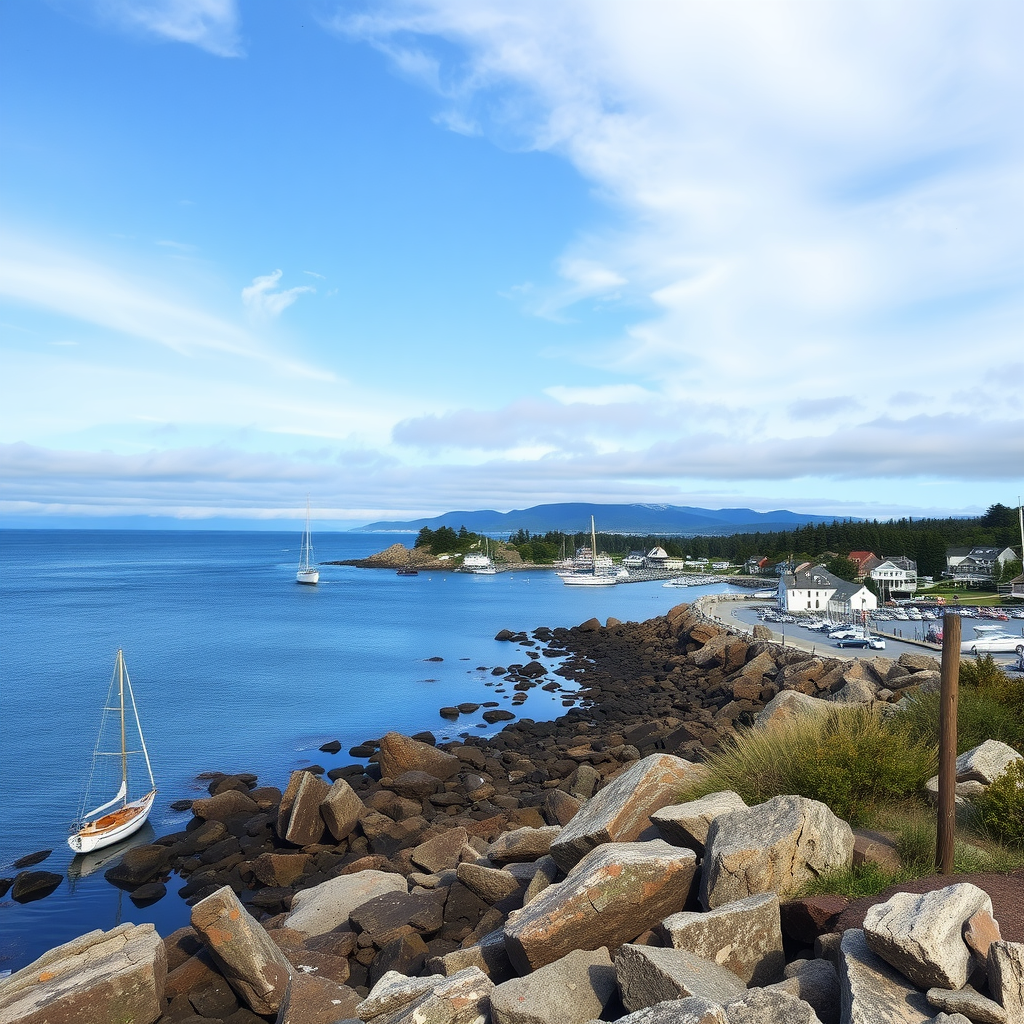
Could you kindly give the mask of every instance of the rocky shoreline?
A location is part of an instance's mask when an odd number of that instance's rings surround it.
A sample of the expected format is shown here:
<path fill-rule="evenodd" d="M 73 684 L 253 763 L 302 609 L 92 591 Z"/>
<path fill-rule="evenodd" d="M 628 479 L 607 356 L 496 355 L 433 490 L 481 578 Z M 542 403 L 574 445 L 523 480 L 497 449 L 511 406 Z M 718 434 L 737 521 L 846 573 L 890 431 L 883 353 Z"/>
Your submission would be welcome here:
<path fill-rule="evenodd" d="M 848 901 L 825 897 L 779 904 L 795 880 L 853 860 L 857 841 L 849 827 L 816 802 L 787 796 L 752 809 L 735 800 L 678 814 L 677 795 L 704 771 L 700 762 L 739 727 L 793 713 L 805 702 L 889 703 L 938 684 L 938 664 L 922 654 L 851 662 L 817 657 L 772 643 L 761 626 L 745 638 L 716 625 L 688 604 L 641 624 L 591 620 L 577 627 L 497 635 L 523 652 L 501 671 L 519 698 L 535 686 L 558 687 L 537 655 L 566 656 L 556 673 L 577 687 L 566 714 L 553 722 L 513 721 L 495 736 L 436 745 L 433 736 L 389 733 L 349 752 L 370 762 L 295 771 L 283 791 L 248 775 L 208 774 L 209 797 L 180 803 L 194 815 L 185 829 L 129 851 L 105 876 L 141 905 L 162 897 L 172 869 L 187 879 L 179 894 L 192 908 L 192 924 L 161 940 L 149 926 L 129 926 L 77 940 L 0 983 L 0 1021 L 47 1021 L 55 1000 L 77 998 L 93 1014 L 51 1018 L 105 1021 L 106 997 L 137 1000 L 136 1021 L 249 1024 L 259 1020 L 441 1024 L 575 1024 L 645 1012 L 639 1021 L 824 1021 L 853 1020 L 931 1020 L 925 995 L 892 980 L 895 1003 L 916 1007 L 908 1016 L 857 1015 L 855 991 L 867 968 L 879 973 L 855 926 L 849 945 L 834 929 Z M 1012 941 L 986 976 L 993 1006 L 1024 995 L 1024 947 Z M 778 832 L 786 872 L 735 868 Z M 84 970 L 82 958 L 123 964 L 100 984 L 70 984 Z M 696 1004 L 660 1012 L 665 999 Z M 1024 898 L 1024 878 L 1007 899 Z M 972 895 L 969 917 L 985 907 Z M 861 840 L 860 857 L 874 855 Z"/>

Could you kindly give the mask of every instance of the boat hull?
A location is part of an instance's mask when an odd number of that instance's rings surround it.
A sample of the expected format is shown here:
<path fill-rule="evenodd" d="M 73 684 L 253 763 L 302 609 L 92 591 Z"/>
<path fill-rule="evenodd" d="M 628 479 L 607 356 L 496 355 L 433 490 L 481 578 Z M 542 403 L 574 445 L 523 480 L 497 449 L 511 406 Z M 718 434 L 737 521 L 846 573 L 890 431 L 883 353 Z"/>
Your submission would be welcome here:
<path fill-rule="evenodd" d="M 620 581 L 614 576 L 606 576 L 584 575 L 577 576 L 567 575 L 562 575 L 563 584 L 567 586 L 586 586 L 590 587 L 599 586 L 608 586 L 615 585 Z"/>
<path fill-rule="evenodd" d="M 318 583 L 319 579 L 319 570 L 314 568 L 312 569 L 301 569 L 296 573 L 296 582 L 302 584 L 314 585 Z"/>
<path fill-rule="evenodd" d="M 155 789 L 139 800 L 128 804 L 124 808 L 86 824 L 82 829 L 68 838 L 69 847 L 77 854 L 91 852 L 114 844 L 138 831 L 146 823 L 155 798 Z"/>

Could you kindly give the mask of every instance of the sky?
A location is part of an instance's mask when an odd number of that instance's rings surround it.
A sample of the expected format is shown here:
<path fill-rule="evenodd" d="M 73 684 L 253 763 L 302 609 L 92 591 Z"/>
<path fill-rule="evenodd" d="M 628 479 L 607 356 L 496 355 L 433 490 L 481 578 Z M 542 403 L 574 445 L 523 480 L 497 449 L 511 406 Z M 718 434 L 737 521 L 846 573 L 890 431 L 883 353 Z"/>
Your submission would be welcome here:
<path fill-rule="evenodd" d="M 0 13 L 0 526 L 138 518 L 210 525 L 292 523 L 310 501 L 321 528 L 479 508 L 506 510 L 552 501 L 638 502 L 876 517 L 975 513 L 1024 491 L 1024 81 L 1024 8 L 1014 0 L 589 0 L 378 0 L 370 4 L 321 0 L 6 0 Z"/>

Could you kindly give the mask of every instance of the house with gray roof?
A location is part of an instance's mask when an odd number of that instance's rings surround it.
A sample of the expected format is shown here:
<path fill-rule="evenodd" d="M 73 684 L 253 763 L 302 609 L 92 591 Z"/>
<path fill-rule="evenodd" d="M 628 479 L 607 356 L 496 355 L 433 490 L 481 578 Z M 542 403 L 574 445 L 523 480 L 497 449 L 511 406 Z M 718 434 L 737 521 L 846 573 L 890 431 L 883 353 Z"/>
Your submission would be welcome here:
<path fill-rule="evenodd" d="M 818 614 L 837 619 L 851 619 L 877 608 L 877 597 L 861 583 L 851 583 L 840 579 L 820 565 L 807 566 L 781 576 L 777 599 L 780 610 L 793 614 Z"/>

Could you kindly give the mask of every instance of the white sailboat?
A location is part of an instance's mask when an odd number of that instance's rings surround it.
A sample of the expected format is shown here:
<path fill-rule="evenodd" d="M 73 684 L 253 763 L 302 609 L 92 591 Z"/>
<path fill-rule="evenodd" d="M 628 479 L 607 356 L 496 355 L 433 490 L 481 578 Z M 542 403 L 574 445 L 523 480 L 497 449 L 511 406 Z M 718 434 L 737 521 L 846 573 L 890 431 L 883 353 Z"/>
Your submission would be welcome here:
<path fill-rule="evenodd" d="M 599 557 L 597 553 L 595 520 L 591 515 L 592 550 L 593 555 L 592 560 L 593 567 L 590 572 L 577 572 L 565 574 L 560 574 L 564 584 L 571 586 L 605 586 L 616 585 L 619 581 L 617 576 L 607 571 L 599 572 Z"/>
<path fill-rule="evenodd" d="M 314 561 L 310 525 L 310 507 L 309 498 L 307 495 L 307 507 L 305 528 L 302 539 L 299 564 L 296 575 L 297 583 L 315 585 L 319 580 L 319 570 Z"/>
<path fill-rule="evenodd" d="M 114 844 L 139 830 L 146 822 L 156 796 L 156 787 L 131 685 L 121 649 L 119 649 L 104 708 L 103 717 L 94 753 L 89 782 L 81 804 L 78 821 L 72 826 L 68 844 L 75 853 L 86 853 Z M 108 773 L 100 772 L 101 778 L 97 780 L 97 768 L 105 757 L 117 757 L 120 761 L 120 787 L 112 799 L 90 810 L 85 810 L 92 802 L 93 787 L 103 786 L 109 779 Z M 130 800 L 129 755 L 143 755 L 149 783 L 149 792 Z M 118 750 L 100 750 L 113 730 L 108 724 L 111 714 L 117 714 L 120 741 Z M 128 749 L 126 691 L 129 699 L 140 749 Z"/>

